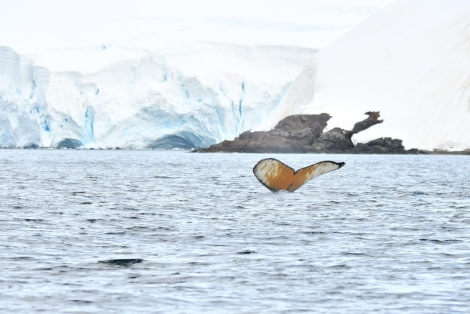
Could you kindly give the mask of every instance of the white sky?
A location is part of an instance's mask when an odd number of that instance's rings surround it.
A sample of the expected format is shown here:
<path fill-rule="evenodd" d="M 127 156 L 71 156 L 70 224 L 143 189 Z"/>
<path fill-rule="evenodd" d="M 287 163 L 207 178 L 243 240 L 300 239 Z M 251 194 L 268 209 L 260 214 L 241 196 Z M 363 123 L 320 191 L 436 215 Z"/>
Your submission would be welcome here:
<path fill-rule="evenodd" d="M 97 45 L 119 44 L 126 46 L 151 46 L 139 48 L 152 48 L 156 42 L 162 43 L 180 35 L 186 38 L 245 43 L 290 44 L 301 44 L 315 48 L 323 46 L 340 33 L 336 29 L 348 30 L 374 11 L 393 0 L 222 0 L 51 0 L 0 0 L 0 45 L 9 46 L 21 54 L 34 54 L 60 48 L 80 48 Z M 316 39 L 308 36 L 315 31 L 323 34 Z M 321 32 L 314 28 L 322 28 Z"/>

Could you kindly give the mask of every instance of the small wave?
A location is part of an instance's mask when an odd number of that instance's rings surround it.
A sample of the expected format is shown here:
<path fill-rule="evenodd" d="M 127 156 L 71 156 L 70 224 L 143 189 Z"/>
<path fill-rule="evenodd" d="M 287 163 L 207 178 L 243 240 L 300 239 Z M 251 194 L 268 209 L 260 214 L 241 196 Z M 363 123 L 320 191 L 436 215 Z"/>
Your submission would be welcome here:
<path fill-rule="evenodd" d="M 237 252 L 237 254 L 253 254 L 258 252 L 251 250 L 245 250 Z"/>
<path fill-rule="evenodd" d="M 109 264 L 119 266 L 123 266 L 127 267 L 134 264 L 143 262 L 143 259 L 137 258 L 135 259 L 117 259 L 103 260 L 98 262 L 100 263 Z"/>
<path fill-rule="evenodd" d="M 460 240 L 450 239 L 447 240 L 431 239 L 421 238 L 423 239 L 418 239 L 423 242 L 428 242 L 438 244 L 447 244 L 460 243 L 464 241 Z"/>

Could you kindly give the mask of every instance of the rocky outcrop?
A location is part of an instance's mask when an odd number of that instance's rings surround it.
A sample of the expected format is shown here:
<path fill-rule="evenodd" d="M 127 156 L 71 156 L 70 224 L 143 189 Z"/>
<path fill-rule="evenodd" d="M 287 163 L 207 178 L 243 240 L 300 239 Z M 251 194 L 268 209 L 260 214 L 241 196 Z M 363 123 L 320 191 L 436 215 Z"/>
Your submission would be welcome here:
<path fill-rule="evenodd" d="M 393 139 L 389 137 L 379 138 L 371 141 L 367 143 L 358 143 L 353 149 L 352 153 L 364 153 L 379 154 L 394 153 L 399 154 L 416 153 L 425 153 L 416 149 L 405 150 L 404 146 L 402 144 L 402 140 L 398 139 Z"/>
<path fill-rule="evenodd" d="M 337 127 L 325 132 L 323 132 L 331 116 L 325 113 L 314 115 L 294 115 L 286 117 L 277 124 L 274 129 L 267 131 L 248 131 L 241 133 L 239 137 L 231 141 L 226 140 L 222 142 L 197 151 L 201 152 L 236 152 L 259 153 L 414 153 L 415 151 L 406 151 L 402 145 L 402 141 L 398 139 L 384 138 L 378 139 L 365 144 L 359 144 L 355 146 L 352 141 L 352 136 L 376 124 L 384 122 L 379 120 L 380 112 L 366 112 L 367 118 L 355 124 L 352 130 L 345 130 Z"/>

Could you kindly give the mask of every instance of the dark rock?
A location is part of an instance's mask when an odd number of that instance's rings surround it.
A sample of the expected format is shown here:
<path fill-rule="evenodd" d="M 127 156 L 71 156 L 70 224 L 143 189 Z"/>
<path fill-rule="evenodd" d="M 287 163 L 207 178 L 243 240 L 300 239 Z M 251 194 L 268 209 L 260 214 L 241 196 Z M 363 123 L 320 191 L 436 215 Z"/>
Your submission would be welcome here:
<path fill-rule="evenodd" d="M 318 140 L 316 145 L 316 149 L 323 151 L 336 152 L 343 152 L 353 148 L 354 146 L 351 139 L 352 133 L 349 131 L 344 130 L 340 128 L 336 127 L 326 132 L 321 134 Z"/>
<path fill-rule="evenodd" d="M 342 153 L 412 153 L 416 151 L 406 151 L 403 146 L 401 139 L 381 138 L 365 144 L 359 144 L 355 146 L 352 141 L 352 136 L 376 124 L 384 122 L 379 120 L 380 112 L 366 112 L 367 118 L 355 124 L 352 130 L 346 130 L 336 127 L 326 132 L 322 132 L 331 116 L 325 113 L 314 115 L 295 115 L 289 116 L 278 122 L 274 129 L 264 132 L 254 132 L 248 131 L 241 133 L 239 137 L 231 141 L 226 140 L 218 144 L 213 145 L 207 148 L 197 150 L 200 152 L 239 152 L 262 153 L 307 153 L 309 152 Z"/>
<path fill-rule="evenodd" d="M 278 122 L 273 131 L 279 130 L 278 135 L 292 138 L 302 143 L 303 144 L 310 145 L 322 134 L 323 130 L 327 125 L 327 121 L 332 117 L 325 113 L 318 115 L 297 115 L 289 116 L 282 120 Z"/>
<path fill-rule="evenodd" d="M 204 149 L 199 149 L 200 152 L 240 152 L 261 153 L 265 152 L 282 153 L 307 152 L 312 151 L 316 142 L 326 126 L 328 121 L 331 117 L 327 114 L 323 113 L 318 115 L 295 115 L 287 117 L 279 122 L 274 129 L 266 132 L 262 131 L 254 132 L 248 131 L 244 132 L 237 138 L 232 141 L 226 140 L 220 143 Z"/>
<path fill-rule="evenodd" d="M 384 121 L 382 120 L 378 120 L 379 116 L 380 116 L 380 112 L 372 112 L 370 111 L 365 113 L 368 117 L 368 118 L 355 124 L 352 131 L 350 131 L 354 134 L 358 133 L 376 124 L 381 123 Z"/>
<path fill-rule="evenodd" d="M 370 153 L 374 154 L 393 153 L 401 153 L 406 152 L 402 144 L 402 141 L 398 139 L 393 139 L 389 137 L 385 138 L 379 138 L 371 141 L 367 143 L 359 143 L 354 147 L 354 152 L 359 153 Z"/>
<path fill-rule="evenodd" d="M 402 140 L 398 139 L 394 139 L 389 137 L 382 137 L 384 138 L 379 138 L 371 141 L 367 143 L 358 143 L 354 148 L 353 152 L 356 153 L 384 154 L 414 154 L 423 153 L 416 149 L 406 150 L 402 144 Z"/>

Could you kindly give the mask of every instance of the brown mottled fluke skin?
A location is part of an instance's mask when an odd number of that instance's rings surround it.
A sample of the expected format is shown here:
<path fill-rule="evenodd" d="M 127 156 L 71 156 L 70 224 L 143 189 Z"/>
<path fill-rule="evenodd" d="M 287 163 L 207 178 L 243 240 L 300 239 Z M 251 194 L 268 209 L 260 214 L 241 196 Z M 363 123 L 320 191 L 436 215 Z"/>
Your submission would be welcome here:
<path fill-rule="evenodd" d="M 338 169 L 345 165 L 345 162 L 324 161 L 302 168 L 297 171 L 278 160 L 273 158 L 268 158 L 259 161 L 253 168 L 253 173 L 260 182 L 270 190 L 274 192 L 281 190 L 285 190 L 291 192 L 293 192 L 310 180 L 321 175 Z"/>

